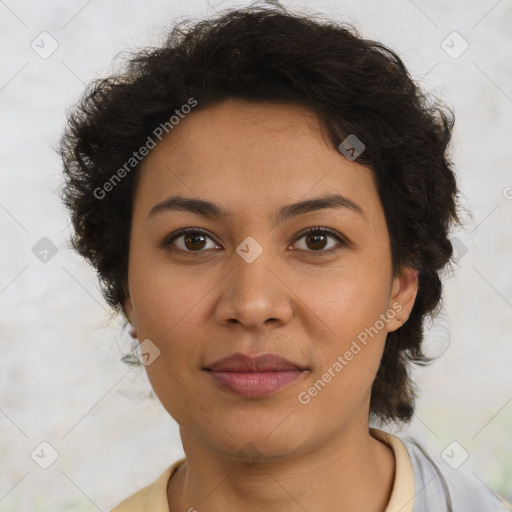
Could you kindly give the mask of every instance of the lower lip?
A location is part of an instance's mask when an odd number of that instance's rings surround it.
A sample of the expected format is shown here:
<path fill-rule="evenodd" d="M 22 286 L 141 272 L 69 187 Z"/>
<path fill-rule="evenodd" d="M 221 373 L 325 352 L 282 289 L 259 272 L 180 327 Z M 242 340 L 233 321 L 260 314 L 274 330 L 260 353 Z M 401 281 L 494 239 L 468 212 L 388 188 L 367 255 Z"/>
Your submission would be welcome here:
<path fill-rule="evenodd" d="M 213 371 L 209 370 L 208 372 L 216 382 L 226 389 L 238 395 L 246 397 L 257 397 L 269 395 L 281 389 L 286 387 L 299 378 L 303 374 L 301 370 L 274 371 L 260 372 L 231 372 Z"/>

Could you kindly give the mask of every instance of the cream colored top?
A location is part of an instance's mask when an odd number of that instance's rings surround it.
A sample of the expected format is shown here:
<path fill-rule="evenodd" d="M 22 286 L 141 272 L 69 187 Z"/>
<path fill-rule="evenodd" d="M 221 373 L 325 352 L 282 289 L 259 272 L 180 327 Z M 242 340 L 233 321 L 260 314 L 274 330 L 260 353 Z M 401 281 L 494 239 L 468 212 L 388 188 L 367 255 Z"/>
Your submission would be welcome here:
<path fill-rule="evenodd" d="M 385 512 L 412 512 L 414 496 L 414 480 L 413 471 L 408 453 L 404 445 L 399 438 L 383 431 L 378 429 L 370 428 L 372 436 L 384 442 L 393 450 L 395 458 L 395 477 L 391 497 Z M 115 507 L 111 512 L 169 512 L 167 493 L 168 483 L 174 472 L 185 462 L 186 458 L 182 458 L 170 465 L 154 482 L 131 495 Z"/>

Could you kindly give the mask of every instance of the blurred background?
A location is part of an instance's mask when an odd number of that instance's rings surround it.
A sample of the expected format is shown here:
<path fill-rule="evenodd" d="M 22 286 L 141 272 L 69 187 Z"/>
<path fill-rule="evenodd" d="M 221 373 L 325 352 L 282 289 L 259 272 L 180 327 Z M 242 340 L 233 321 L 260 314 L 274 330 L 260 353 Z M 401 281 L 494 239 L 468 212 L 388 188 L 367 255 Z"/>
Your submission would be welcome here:
<path fill-rule="evenodd" d="M 115 55 L 123 49 L 160 44 L 175 20 L 187 16 L 210 16 L 226 8 L 250 3 L 226 1 L 130 0 L 0 0 L 0 178 L 0 223 L 3 242 L 0 246 L 0 509 L 4 511 L 107 511 L 128 495 L 153 481 L 170 463 L 183 456 L 177 425 L 154 398 L 144 370 L 128 367 L 119 360 L 129 351 L 130 339 L 119 318 L 113 318 L 101 296 L 94 272 L 66 246 L 72 229 L 57 193 L 62 183 L 61 164 L 55 152 L 67 112 L 90 80 L 111 73 Z M 394 434 L 415 437 L 450 466 L 471 471 L 487 485 L 512 499 L 512 222 L 512 148 L 508 138 L 512 131 L 512 1 L 508 0 L 451 1 L 431 0 L 283 1 L 283 5 L 305 13 L 318 13 L 355 24 L 365 38 L 378 40 L 396 50 L 420 85 L 456 110 L 453 156 L 467 213 L 465 230 L 452 234 L 458 262 L 445 276 L 444 310 L 427 330 L 427 354 L 439 357 L 430 367 L 413 370 L 421 391 L 414 420 L 408 428 Z"/>

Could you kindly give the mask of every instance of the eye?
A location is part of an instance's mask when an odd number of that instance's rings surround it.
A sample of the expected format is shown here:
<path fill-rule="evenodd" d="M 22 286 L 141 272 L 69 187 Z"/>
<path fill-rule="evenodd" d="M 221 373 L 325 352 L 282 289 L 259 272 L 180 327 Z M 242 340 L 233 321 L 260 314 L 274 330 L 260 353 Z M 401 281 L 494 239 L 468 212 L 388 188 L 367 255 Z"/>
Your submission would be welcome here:
<path fill-rule="evenodd" d="M 173 245 L 180 250 L 186 252 L 204 252 L 203 249 L 219 248 L 210 235 L 204 230 L 197 228 L 185 228 L 167 237 L 162 243 L 160 247 L 165 248 Z M 315 227 L 309 229 L 301 234 L 296 240 L 295 245 L 301 240 L 305 238 L 305 247 L 297 247 L 301 250 L 305 250 L 308 252 L 316 252 L 320 254 L 324 254 L 333 252 L 337 250 L 336 244 L 326 247 L 326 241 L 330 238 L 336 240 L 340 246 L 347 246 L 348 242 L 340 235 L 329 228 Z M 208 247 L 208 238 L 215 245 L 212 247 Z"/>
<path fill-rule="evenodd" d="M 207 247 L 207 238 L 213 242 L 213 240 L 207 233 L 207 232 L 198 228 L 185 228 L 167 238 L 162 242 L 161 247 L 165 248 L 171 245 L 175 245 L 179 249 L 186 252 L 203 252 L 202 249 L 208 249 L 213 247 Z M 218 248 L 217 244 L 212 248 Z M 176 243 L 179 239 L 180 243 Z"/>
<path fill-rule="evenodd" d="M 348 245 L 347 241 L 342 236 L 327 228 L 318 227 L 314 227 L 305 232 L 299 237 L 295 243 L 297 244 L 299 240 L 305 239 L 305 247 L 299 247 L 300 250 L 305 250 L 309 252 L 318 252 L 322 254 L 330 253 L 336 251 L 338 247 L 332 248 L 332 245 L 326 249 L 326 241 L 328 238 L 335 239 L 342 246 Z M 314 250 L 308 250 L 312 248 Z"/>

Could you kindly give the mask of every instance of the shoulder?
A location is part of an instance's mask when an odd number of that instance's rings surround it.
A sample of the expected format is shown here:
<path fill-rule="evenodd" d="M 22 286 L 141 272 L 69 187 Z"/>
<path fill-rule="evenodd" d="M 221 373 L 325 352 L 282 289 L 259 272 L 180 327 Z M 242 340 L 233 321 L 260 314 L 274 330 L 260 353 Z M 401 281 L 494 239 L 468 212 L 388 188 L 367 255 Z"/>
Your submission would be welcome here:
<path fill-rule="evenodd" d="M 142 488 L 130 495 L 111 510 L 111 512 L 169 512 L 167 497 L 167 488 L 169 480 L 174 472 L 184 463 L 186 459 L 182 458 L 172 464 L 165 469 L 154 482 Z"/>
<path fill-rule="evenodd" d="M 413 470 L 415 483 L 415 495 L 413 512 L 421 512 L 441 509 L 450 512 L 505 512 L 512 511 L 512 505 L 491 489 L 473 472 L 455 463 L 450 464 L 414 439 L 410 437 L 395 436 L 401 440 L 408 452 Z"/>

